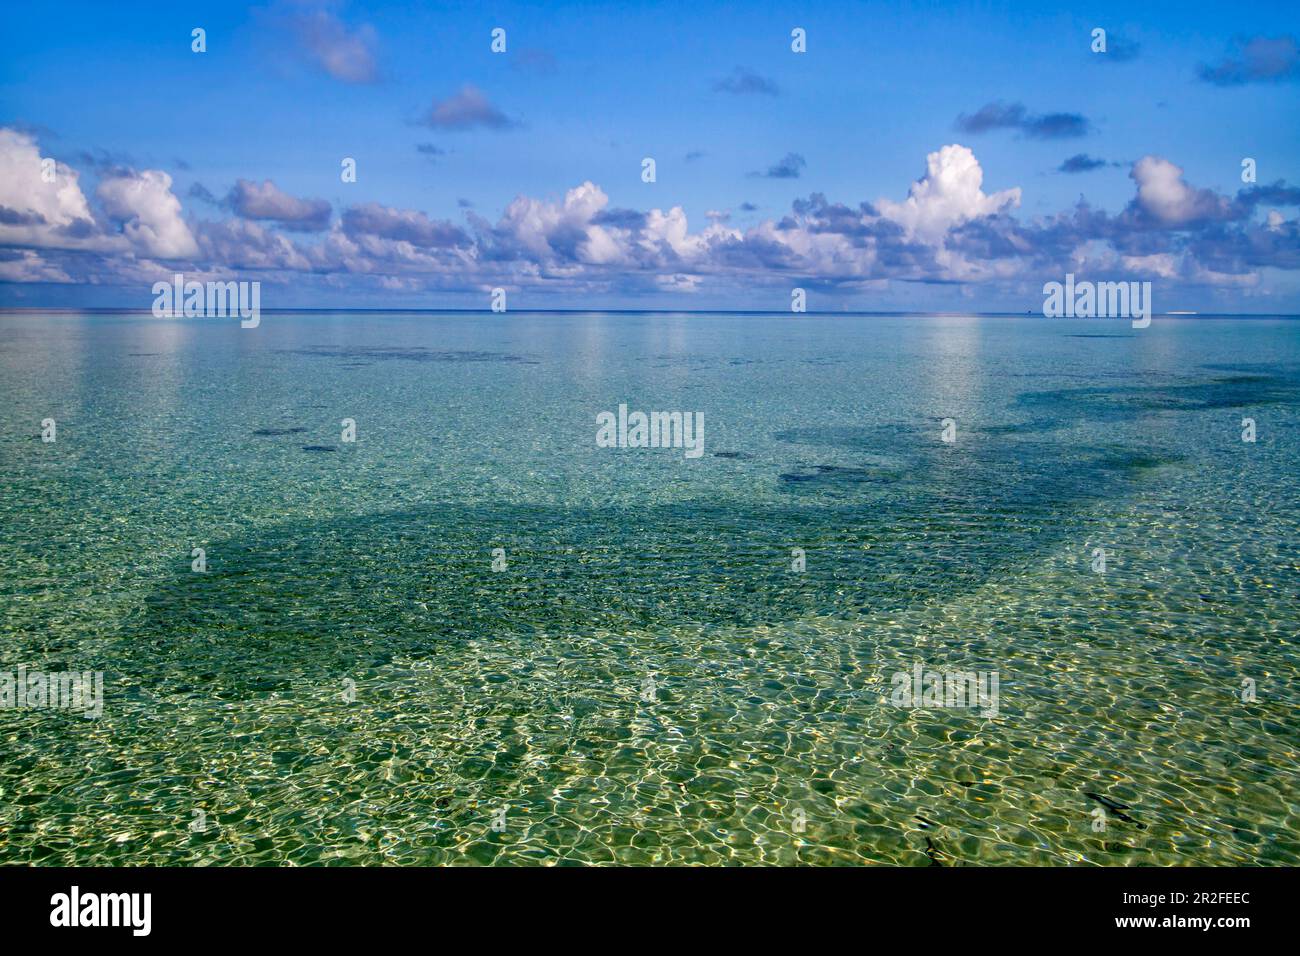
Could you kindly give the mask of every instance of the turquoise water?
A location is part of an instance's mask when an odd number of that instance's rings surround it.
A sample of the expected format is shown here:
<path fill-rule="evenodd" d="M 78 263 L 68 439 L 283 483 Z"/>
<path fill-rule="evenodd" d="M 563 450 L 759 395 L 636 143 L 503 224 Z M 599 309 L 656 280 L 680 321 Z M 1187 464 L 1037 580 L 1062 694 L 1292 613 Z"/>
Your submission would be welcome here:
<path fill-rule="evenodd" d="M 1158 318 L 1141 331 L 1123 322 L 1029 318 L 510 314 L 506 315 L 266 314 L 255 330 L 229 320 L 22 314 L 0 315 L 0 669 L 103 670 L 104 715 L 95 721 L 65 711 L 0 709 L 0 862 L 52 864 L 776 863 L 781 864 L 1300 864 L 1297 721 L 1300 601 L 1300 321 Z M 596 415 L 619 408 L 703 412 L 705 450 L 597 448 Z M 998 673 L 998 711 L 891 705 L 891 678 L 914 665 Z M 57 442 L 40 441 L 44 418 L 57 420 Z M 190 570 L 194 547 L 206 549 L 207 572 Z M 1242 442 L 1242 418 L 1256 420 L 1257 441 Z M 342 441 L 342 419 L 356 421 L 356 442 Z"/>

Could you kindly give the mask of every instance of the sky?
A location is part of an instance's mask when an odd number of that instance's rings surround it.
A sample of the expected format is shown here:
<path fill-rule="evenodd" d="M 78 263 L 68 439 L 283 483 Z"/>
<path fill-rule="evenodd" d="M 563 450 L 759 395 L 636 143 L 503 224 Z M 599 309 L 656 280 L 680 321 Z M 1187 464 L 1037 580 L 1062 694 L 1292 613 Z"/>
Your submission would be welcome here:
<path fill-rule="evenodd" d="M 809 311 L 1040 311 L 1045 283 L 1065 278 L 1152 282 L 1155 311 L 1300 313 L 1300 9 L 1295 3 L 727 3 L 371 4 L 277 0 L 264 4 L 109 3 L 7 4 L 0 14 L 0 307 L 150 307 L 158 279 L 260 280 L 263 308 L 488 308 L 492 288 L 505 288 L 510 309 L 789 309 L 792 289 L 805 289 Z M 355 160 L 355 181 L 343 181 L 346 159 Z"/>

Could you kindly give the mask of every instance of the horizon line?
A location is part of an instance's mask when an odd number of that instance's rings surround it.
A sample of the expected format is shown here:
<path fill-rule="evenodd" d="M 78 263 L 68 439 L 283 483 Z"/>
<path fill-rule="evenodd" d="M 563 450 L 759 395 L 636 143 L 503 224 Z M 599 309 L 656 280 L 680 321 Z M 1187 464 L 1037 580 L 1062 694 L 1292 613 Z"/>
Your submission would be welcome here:
<path fill-rule="evenodd" d="M 544 308 L 514 309 L 498 312 L 488 309 L 335 307 L 331 308 L 305 307 L 301 308 L 269 308 L 259 310 L 261 314 L 276 315 L 308 313 L 317 314 L 457 314 L 472 315 L 545 314 L 568 315 L 595 314 L 708 315 L 818 316 L 1016 317 L 1034 317 L 1048 319 L 1039 311 L 1012 312 L 1008 311 L 841 310 L 834 311 L 816 310 L 795 313 L 787 310 L 739 309 L 550 309 Z M 45 314 L 139 314 L 152 316 L 151 307 L 68 307 L 0 306 L 0 314 L 40 313 Z M 1151 314 L 1167 318 L 1206 318 L 1211 317 L 1300 319 L 1300 313 L 1270 312 L 1201 312 L 1176 311 Z M 175 316 L 171 318 L 221 318 L 205 316 Z M 1092 321 L 1096 319 L 1084 317 L 1079 321 Z M 1066 320 L 1079 317 L 1055 317 Z"/>

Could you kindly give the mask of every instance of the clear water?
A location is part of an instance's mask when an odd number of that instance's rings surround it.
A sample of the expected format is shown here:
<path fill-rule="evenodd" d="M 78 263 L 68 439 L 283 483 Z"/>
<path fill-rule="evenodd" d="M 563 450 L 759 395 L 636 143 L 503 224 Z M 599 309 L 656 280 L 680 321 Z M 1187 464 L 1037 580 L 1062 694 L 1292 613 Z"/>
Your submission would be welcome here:
<path fill-rule="evenodd" d="M 0 862 L 51 864 L 378 864 L 503 863 L 1300 864 L 1300 646 L 1300 323 L 1283 319 L 1157 319 L 1144 331 L 1120 322 L 1002 318 L 523 314 L 504 315 L 265 315 L 256 330 L 231 321 L 11 314 L 0 317 L 0 667 L 103 670 L 104 716 L 92 721 L 64 711 L 0 709 Z M 597 448 L 595 414 L 618 408 L 704 412 L 705 452 Z M 891 676 L 913 666 L 999 673 L 999 712 L 891 706 Z M 206 548 L 208 572 L 191 571 L 191 548 Z M 1258 441 L 1242 442 L 1242 417 L 1257 420 Z M 341 419 L 356 420 L 357 442 L 341 442 Z M 38 437 L 46 417 L 57 419 L 57 442 Z M 791 548 L 805 549 L 806 571 L 791 571 Z M 956 420 L 956 442 L 941 441 L 943 418 Z"/>

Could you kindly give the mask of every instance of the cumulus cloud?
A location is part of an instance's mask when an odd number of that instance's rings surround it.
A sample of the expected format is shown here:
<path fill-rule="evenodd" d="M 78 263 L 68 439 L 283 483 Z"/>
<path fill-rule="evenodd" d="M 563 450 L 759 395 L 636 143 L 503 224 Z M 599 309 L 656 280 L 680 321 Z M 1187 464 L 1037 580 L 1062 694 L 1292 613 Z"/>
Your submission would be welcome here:
<path fill-rule="evenodd" d="M 516 124 L 491 103 L 482 91 L 467 83 L 456 94 L 443 100 L 435 100 L 423 118 L 423 124 L 436 129 L 466 130 L 478 127 L 506 129 Z"/>
<path fill-rule="evenodd" d="M 88 231 L 94 226 L 91 211 L 79 184 L 79 174 L 71 168 L 41 155 L 35 139 L 30 134 L 7 128 L 0 128 L 0 241 L 39 247 L 77 248 L 87 246 Z M 43 173 L 47 167 L 54 171 L 54 182 L 46 182 Z"/>
<path fill-rule="evenodd" d="M 1216 64 L 1200 64 L 1197 73 L 1200 80 L 1219 86 L 1227 87 L 1255 83 L 1276 83 L 1300 80 L 1300 44 L 1294 36 L 1284 35 L 1273 38 L 1259 36 L 1237 40 L 1230 54 Z"/>
<path fill-rule="evenodd" d="M 747 68 L 738 66 L 728 76 L 716 81 L 713 86 L 714 91 L 742 95 L 758 95 L 777 96 L 780 92 L 779 88 L 775 82 Z"/>
<path fill-rule="evenodd" d="M 987 195 L 982 190 L 983 172 L 971 149 L 954 143 L 928 155 L 926 174 L 911 186 L 907 200 L 901 203 L 882 201 L 880 207 L 882 214 L 902 227 L 909 236 L 918 236 L 933 243 L 950 229 L 971 219 L 999 214 L 1020 204 L 1022 191 L 1017 187 Z"/>
<path fill-rule="evenodd" d="M 122 232 L 133 244 L 149 255 L 165 259 L 186 258 L 199 252 L 196 240 L 181 215 L 182 209 L 180 201 L 171 191 L 172 179 L 167 173 L 157 170 L 145 170 L 141 172 L 132 171 L 101 180 L 95 193 L 108 215 L 122 224 Z"/>
<path fill-rule="evenodd" d="M 269 179 L 260 184 L 239 178 L 225 201 L 235 213 L 247 219 L 273 221 L 284 228 L 295 231 L 318 232 L 328 228 L 331 215 L 331 204 L 324 199 L 300 199 L 283 192 Z"/>
<path fill-rule="evenodd" d="M 1136 207 L 1163 226 L 1183 226 L 1196 222 L 1229 219 L 1237 215 L 1231 202 L 1210 190 L 1193 188 L 1184 181 L 1182 168 L 1165 159 L 1154 156 L 1145 156 L 1134 165 L 1130 175 L 1137 184 Z"/>
<path fill-rule="evenodd" d="M 1022 103 L 1007 104 L 999 101 L 986 104 L 972 115 L 962 114 L 957 118 L 956 127 L 961 132 L 976 134 L 1002 129 L 1017 129 L 1026 137 L 1040 139 L 1061 139 L 1082 137 L 1091 131 L 1092 125 L 1087 118 L 1078 113 L 1057 112 L 1045 114 L 1031 114 Z"/>
<path fill-rule="evenodd" d="M 516 197 L 507 207 L 500 221 L 491 231 L 491 254 L 496 258 L 511 258 L 526 254 L 547 265 L 563 260 L 606 264 L 620 258 L 620 250 L 613 236 L 622 228 L 613 222 L 595 222 L 608 204 L 608 197 L 599 187 L 588 181 L 566 192 L 563 202 L 558 204 L 523 196 Z"/>

